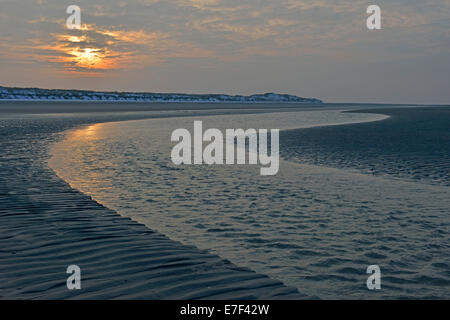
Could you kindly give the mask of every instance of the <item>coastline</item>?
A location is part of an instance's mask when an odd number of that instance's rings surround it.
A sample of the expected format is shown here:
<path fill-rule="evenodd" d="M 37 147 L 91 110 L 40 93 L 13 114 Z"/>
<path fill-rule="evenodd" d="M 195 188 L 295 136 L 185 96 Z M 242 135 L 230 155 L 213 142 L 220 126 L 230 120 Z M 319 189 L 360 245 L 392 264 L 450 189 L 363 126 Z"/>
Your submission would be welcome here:
<path fill-rule="evenodd" d="M 0 186 L 0 219 L 2 248 L 0 252 L 0 299 L 297 299 L 306 298 L 295 288 L 287 287 L 280 282 L 245 268 L 238 267 L 226 260 L 202 250 L 178 243 L 93 201 L 90 197 L 73 189 L 45 165 L 49 146 L 63 131 L 81 125 L 108 121 L 115 118 L 106 116 L 93 119 L 80 117 L 71 121 L 41 117 L 28 119 L 1 119 L 2 147 L 4 154 L 1 161 Z M 66 267 L 77 263 L 82 271 L 82 290 L 69 291 L 66 287 Z M 115 120 L 128 117 L 119 114 Z M 135 118 L 140 116 L 132 115 L 127 118 Z"/>
<path fill-rule="evenodd" d="M 195 94 L 197 93 L 166 93 L 144 92 L 128 92 L 106 91 L 79 90 L 73 89 L 53 89 L 31 88 L 16 88 L 0 86 L 0 100 L 19 100 L 46 101 L 51 100 L 58 101 L 103 101 L 140 102 L 163 103 L 169 102 L 182 103 L 187 103 L 191 102 L 198 103 L 219 103 L 223 102 L 242 103 L 282 103 L 286 102 L 322 104 L 322 100 L 315 98 L 307 98 L 289 94 L 284 94 L 269 92 L 260 94 L 244 95 L 235 95 L 211 93 Z"/>
<path fill-rule="evenodd" d="M 69 109 L 70 115 L 59 117 L 55 114 L 17 113 L 0 112 L 1 145 L 5 155 L 0 163 L 1 172 L 0 177 L 0 218 L 2 250 L 0 250 L 0 299 L 164 299 L 297 299 L 312 298 L 298 292 L 296 288 L 286 286 L 281 282 L 243 267 L 239 267 L 226 260 L 195 247 L 183 245 L 128 218 L 124 217 L 95 201 L 90 197 L 72 188 L 47 165 L 51 146 L 64 136 L 64 132 L 84 126 L 108 122 L 197 115 L 246 114 L 292 111 L 292 107 L 282 110 L 268 107 L 260 109 L 242 110 L 237 104 L 235 109 L 210 109 L 191 110 L 190 105 L 182 107 L 178 104 L 178 109 L 161 111 L 157 108 L 150 112 L 115 112 L 92 114 Z M 67 278 L 65 271 L 68 265 L 79 263 L 82 270 L 83 288 L 80 292 L 67 290 L 65 282 Z M 297 110 L 305 110 L 303 105 Z"/>
<path fill-rule="evenodd" d="M 247 105 L 262 104 L 281 104 L 312 105 L 321 106 L 326 103 L 311 103 L 305 102 L 305 103 L 294 101 L 229 101 L 163 101 L 157 100 L 153 101 L 149 100 L 145 101 L 135 100 L 100 100 L 66 99 L 0 99 L 0 103 L 3 102 L 20 102 L 41 103 L 46 102 L 53 103 L 84 103 L 123 104 L 128 104 L 132 103 L 141 104 L 179 104 L 177 105 L 186 104 L 243 104 Z"/>
<path fill-rule="evenodd" d="M 0 144 L 5 151 L 0 163 L 1 172 L 0 177 L 0 217 L 2 250 L 0 250 L 0 299 L 223 299 L 317 299 L 322 297 L 319 293 L 302 290 L 302 284 L 289 281 L 227 257 L 191 243 L 183 244 L 167 237 L 172 235 L 161 230 L 153 231 L 152 224 L 143 223 L 120 210 L 111 210 L 87 195 L 76 190 L 60 178 L 46 164 L 49 159 L 51 147 L 71 130 L 102 123 L 119 122 L 123 123 L 154 118 L 270 113 L 275 109 L 266 108 L 259 110 L 186 110 L 156 112 L 89 113 L 73 113 L 65 115 L 13 114 L 0 114 Z M 68 291 L 65 285 L 67 278 L 65 268 L 72 264 L 79 264 L 82 270 L 83 287 L 81 291 Z M 348 107 L 347 111 L 365 113 L 362 109 Z M 284 286 L 283 282 L 293 284 L 298 288 Z"/>
<path fill-rule="evenodd" d="M 166 230 L 160 229 L 161 223 L 146 223 L 149 221 L 142 220 L 148 213 L 152 212 L 157 213 L 151 208 L 140 208 L 139 210 L 133 210 L 132 206 L 125 205 L 128 209 L 122 208 L 116 203 L 112 203 L 88 189 L 84 186 L 77 183 L 78 179 L 70 179 L 71 173 L 70 175 L 71 170 L 67 168 L 67 164 L 76 170 L 77 166 L 71 163 L 70 157 L 79 158 L 77 152 L 70 152 L 72 147 L 70 147 L 71 143 L 64 143 L 65 140 L 52 145 L 52 157 L 50 167 L 64 180 L 70 183 L 73 188 L 90 195 L 97 201 L 107 207 L 114 209 L 122 216 L 128 217 L 145 225 L 149 228 L 160 232 L 163 234 L 167 235 L 173 239 L 185 243 L 182 239 L 174 238 L 172 234 Z M 82 131 L 97 132 L 102 137 L 101 129 L 94 129 L 97 128 L 101 128 L 105 126 L 109 127 L 118 125 L 118 128 L 112 131 L 125 133 L 124 135 L 137 142 L 136 137 L 132 137 L 132 135 L 126 134 L 126 128 L 121 128 L 123 124 L 127 127 L 142 126 L 149 127 L 154 127 L 154 125 L 150 123 L 146 124 L 147 119 L 140 120 L 118 121 L 84 126 L 73 130 L 66 131 L 66 136 L 71 136 L 78 137 L 77 140 L 83 144 L 83 138 L 77 133 Z M 250 126 L 258 124 L 265 127 L 269 124 L 262 120 L 265 118 L 276 118 L 276 114 L 267 116 L 250 115 L 251 118 L 256 117 L 256 123 L 249 123 Z M 358 119 L 347 119 L 344 117 L 338 122 L 332 124 L 321 122 L 314 125 L 342 125 L 352 123 Z M 373 116 L 360 118 L 359 121 L 365 122 L 368 121 L 379 121 L 387 118 L 386 116 L 378 115 L 371 115 Z M 253 266 L 248 266 L 240 261 L 236 261 L 230 257 L 221 254 L 221 252 L 213 251 L 215 253 L 230 260 L 234 263 L 240 266 L 244 266 L 254 270 Z M 170 119 L 149 119 L 149 121 L 155 124 L 161 121 L 167 122 Z M 308 114 L 316 114 L 316 112 L 306 112 L 304 117 L 303 112 L 299 112 L 301 118 L 305 117 L 309 118 Z M 116 194 L 125 194 L 121 192 L 116 193 L 113 188 L 110 191 L 111 195 Z M 182 117 L 189 122 L 193 115 Z M 295 120 L 289 112 L 285 117 Z M 229 117 L 220 115 L 221 122 Z M 343 112 L 335 110 L 331 112 L 340 114 Z M 262 270 L 258 270 L 256 271 L 262 274 L 267 274 Z M 54 148 L 58 149 L 56 157 L 55 159 Z M 301 285 L 295 285 L 301 292 Z M 197 244 L 188 242 L 189 245 L 194 245 L 198 247 Z M 74 146 L 72 150 L 78 150 L 78 147 Z M 200 246 L 201 249 L 206 249 L 209 247 Z M 135 211 L 137 212 L 137 216 L 132 215 Z M 181 119 L 173 119 L 173 121 L 180 121 Z M 57 156 L 63 154 L 64 158 L 59 157 Z M 321 116 L 317 116 L 317 120 L 321 119 Z M 322 112 L 317 112 L 318 115 L 323 114 Z M 289 125 L 291 126 L 296 122 L 294 121 Z M 231 122 L 234 123 L 239 127 L 239 123 Z M 96 185 L 96 184 L 93 180 L 91 184 Z M 134 200 L 130 202 L 137 204 Z M 133 199 L 131 198 L 127 196 L 126 199 Z M 108 184 L 107 179 L 104 183 Z M 122 203 L 126 204 L 125 199 Z M 289 130 L 289 128 L 285 128 L 284 130 Z M 362 118 L 372 118 L 370 119 L 364 119 Z M 90 144 L 87 140 L 86 144 Z M 62 149 L 58 145 L 62 145 Z M 67 148 L 63 146 L 67 144 Z M 154 146 L 159 149 L 157 145 Z M 277 279 L 282 281 L 284 279 Z M 246 118 L 248 116 L 242 116 Z M 66 158 L 67 155 L 70 158 Z M 62 166 L 58 164 L 64 164 Z M 165 128 L 166 124 L 163 125 Z"/>
<path fill-rule="evenodd" d="M 449 281 L 442 269 L 445 247 L 444 225 L 440 219 L 448 207 L 448 189 L 352 171 L 313 166 L 285 161 L 278 176 L 265 191 L 258 188 L 262 183 L 251 170 L 235 168 L 214 168 L 213 172 L 219 177 L 227 176 L 225 180 L 215 179 L 201 169 L 167 170 L 167 153 L 165 139 L 174 127 L 190 128 L 192 117 L 177 119 L 162 119 L 120 122 L 83 127 L 67 135 L 56 152 L 64 156 L 55 162 L 62 164 L 55 171 L 73 186 L 123 216 L 128 217 L 177 241 L 213 252 L 239 266 L 246 267 L 296 287 L 306 296 L 330 299 L 342 298 L 342 292 L 352 292 L 344 298 L 413 298 L 447 297 L 443 287 Z M 302 124 L 304 119 L 323 119 L 320 113 L 330 116 L 337 111 L 310 112 L 270 114 L 266 115 L 203 117 L 204 124 L 221 129 L 235 125 L 240 128 L 255 127 L 270 127 L 277 123 L 283 128 Z M 384 121 L 372 121 L 366 124 L 356 123 L 335 126 L 325 125 L 300 131 L 305 134 L 314 129 L 320 137 L 322 132 L 335 131 L 337 139 L 342 139 L 338 133 L 362 128 L 358 134 L 375 135 L 373 127 L 379 127 L 375 131 L 384 132 L 384 128 L 406 129 L 408 125 L 392 126 L 400 120 L 395 116 Z M 364 267 L 374 262 L 373 258 L 396 276 L 385 280 L 389 291 L 374 295 L 357 286 L 363 281 Z M 425 252 L 431 238 L 436 245 L 436 258 L 432 261 L 409 257 L 415 254 L 402 246 L 402 242 L 411 243 Z M 249 193 L 240 197 L 236 191 L 225 195 L 231 202 L 226 206 L 214 205 L 214 200 L 223 196 L 222 190 L 231 190 L 236 182 Z M 341 259 L 329 264 L 329 258 L 334 253 L 324 249 L 341 241 L 346 245 L 339 245 Z M 325 292 L 320 289 L 322 281 L 335 281 L 339 276 L 342 280 L 336 287 Z M 433 109 L 398 109 L 397 113 L 407 114 L 409 118 L 418 112 L 433 113 Z M 384 236 L 375 240 L 370 236 L 373 226 Z M 358 230 L 352 230 L 352 224 L 359 224 Z M 296 230 L 314 230 L 314 232 L 296 232 Z M 150 159 L 156 161 L 155 166 L 148 163 Z M 352 238 L 341 236 L 351 232 Z M 404 226 L 405 218 L 412 222 Z M 254 203 L 246 199 L 260 199 Z M 292 120 L 282 123 L 282 118 Z M 184 191 L 184 181 L 189 181 Z M 243 203 L 243 210 L 236 206 Z M 295 197 L 283 196 L 292 193 Z M 282 221 L 291 221 L 288 226 Z"/>

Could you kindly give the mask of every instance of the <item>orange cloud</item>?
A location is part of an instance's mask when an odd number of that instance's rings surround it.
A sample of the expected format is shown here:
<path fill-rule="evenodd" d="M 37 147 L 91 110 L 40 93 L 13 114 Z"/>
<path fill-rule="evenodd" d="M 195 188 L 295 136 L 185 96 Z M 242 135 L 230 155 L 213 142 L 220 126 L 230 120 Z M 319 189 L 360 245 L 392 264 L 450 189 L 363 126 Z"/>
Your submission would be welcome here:
<path fill-rule="evenodd" d="M 109 31 L 97 31 L 104 35 L 112 37 L 114 40 L 124 42 L 132 43 L 142 45 L 146 45 L 162 37 L 162 35 L 157 33 L 148 33 L 143 30 L 131 31 Z"/>
<path fill-rule="evenodd" d="M 93 75 L 103 72 L 145 64 L 153 60 L 144 56 L 140 52 L 138 46 L 150 44 L 161 36 L 156 33 L 148 33 L 142 30 L 125 31 L 121 30 L 105 30 L 94 25 L 89 25 L 85 25 L 79 30 L 64 30 L 64 32 L 51 35 L 53 39 L 50 44 L 37 39 L 32 40 L 32 46 L 37 53 L 34 58 L 50 63 L 62 66 L 62 72 L 75 74 L 82 73 L 86 75 L 92 74 Z"/>

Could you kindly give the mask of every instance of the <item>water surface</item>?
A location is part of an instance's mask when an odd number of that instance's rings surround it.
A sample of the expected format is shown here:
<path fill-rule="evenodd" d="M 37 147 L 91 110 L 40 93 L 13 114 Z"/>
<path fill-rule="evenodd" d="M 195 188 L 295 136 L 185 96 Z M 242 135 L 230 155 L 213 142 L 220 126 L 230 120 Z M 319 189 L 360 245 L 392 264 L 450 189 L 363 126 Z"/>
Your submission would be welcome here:
<path fill-rule="evenodd" d="M 299 288 L 300 292 L 311 297 L 330 298 L 415 298 L 448 297 L 450 280 L 449 267 L 449 224 L 450 188 L 339 169 L 281 160 L 279 173 L 275 176 L 259 176 L 259 166 L 240 165 L 230 166 L 174 166 L 170 158 L 171 144 L 170 135 L 175 128 L 192 128 L 194 120 L 202 120 L 204 128 L 269 128 L 291 129 L 381 120 L 387 117 L 375 114 L 343 113 L 338 110 L 327 110 L 248 115 L 228 115 L 142 120 L 92 125 L 69 133 L 64 141 L 54 146 L 50 166 L 63 178 L 73 186 L 109 207 L 175 239 L 214 252 L 238 265 L 245 266 Z M 375 292 L 366 289 L 366 267 L 373 264 L 379 265 L 382 270 L 382 290 Z M 294 159 L 295 153 L 284 147 L 280 140 L 281 156 Z"/>

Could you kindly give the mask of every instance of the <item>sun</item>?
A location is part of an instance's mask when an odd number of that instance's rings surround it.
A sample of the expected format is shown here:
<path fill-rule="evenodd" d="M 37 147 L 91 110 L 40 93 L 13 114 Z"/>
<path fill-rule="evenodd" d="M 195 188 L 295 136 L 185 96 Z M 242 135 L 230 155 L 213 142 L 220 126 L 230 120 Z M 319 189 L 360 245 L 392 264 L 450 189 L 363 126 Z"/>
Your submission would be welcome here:
<path fill-rule="evenodd" d="M 70 52 L 74 58 L 74 59 L 78 66 L 82 67 L 83 68 L 94 68 L 102 63 L 103 59 L 103 55 L 100 51 L 100 49 L 90 48 L 85 48 L 83 49 L 77 48 Z"/>
<path fill-rule="evenodd" d="M 76 63 L 76 65 L 82 68 L 95 69 L 102 68 L 104 67 L 106 55 L 102 51 L 101 49 L 95 48 L 75 48 L 68 53 L 72 56 L 71 60 Z"/>
<path fill-rule="evenodd" d="M 52 35 L 57 39 L 54 43 L 41 45 L 39 49 L 50 50 L 57 52 L 52 57 L 52 61 L 61 63 L 64 73 L 75 75 L 79 74 L 96 76 L 103 75 L 107 72 L 127 67 L 130 64 L 126 62 L 133 60 L 133 54 L 128 51 L 122 51 L 120 52 L 116 50 L 116 44 L 121 41 L 132 42 L 134 43 L 137 38 L 141 37 L 141 32 L 124 33 L 117 31 L 96 30 L 97 29 L 92 26 L 80 30 L 84 31 L 70 34 L 65 33 Z"/>

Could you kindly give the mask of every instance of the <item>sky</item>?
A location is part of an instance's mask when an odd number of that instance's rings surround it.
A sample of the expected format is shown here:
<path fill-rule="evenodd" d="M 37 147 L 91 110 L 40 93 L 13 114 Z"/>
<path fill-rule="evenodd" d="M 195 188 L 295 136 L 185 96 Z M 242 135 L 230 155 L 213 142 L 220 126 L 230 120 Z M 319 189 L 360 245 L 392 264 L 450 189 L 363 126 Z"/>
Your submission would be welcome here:
<path fill-rule="evenodd" d="M 0 0 L 0 85 L 6 86 L 115 91 L 250 94 L 270 92 L 285 93 L 322 99 L 326 102 L 346 102 L 450 104 L 450 0 L 253 0 L 130 0 Z M 381 9 L 382 30 L 369 30 L 366 25 L 367 16 L 366 10 L 369 5 L 378 5 Z M 68 5 L 78 5 L 81 9 L 81 30 L 71 30 L 66 27 Z"/>

